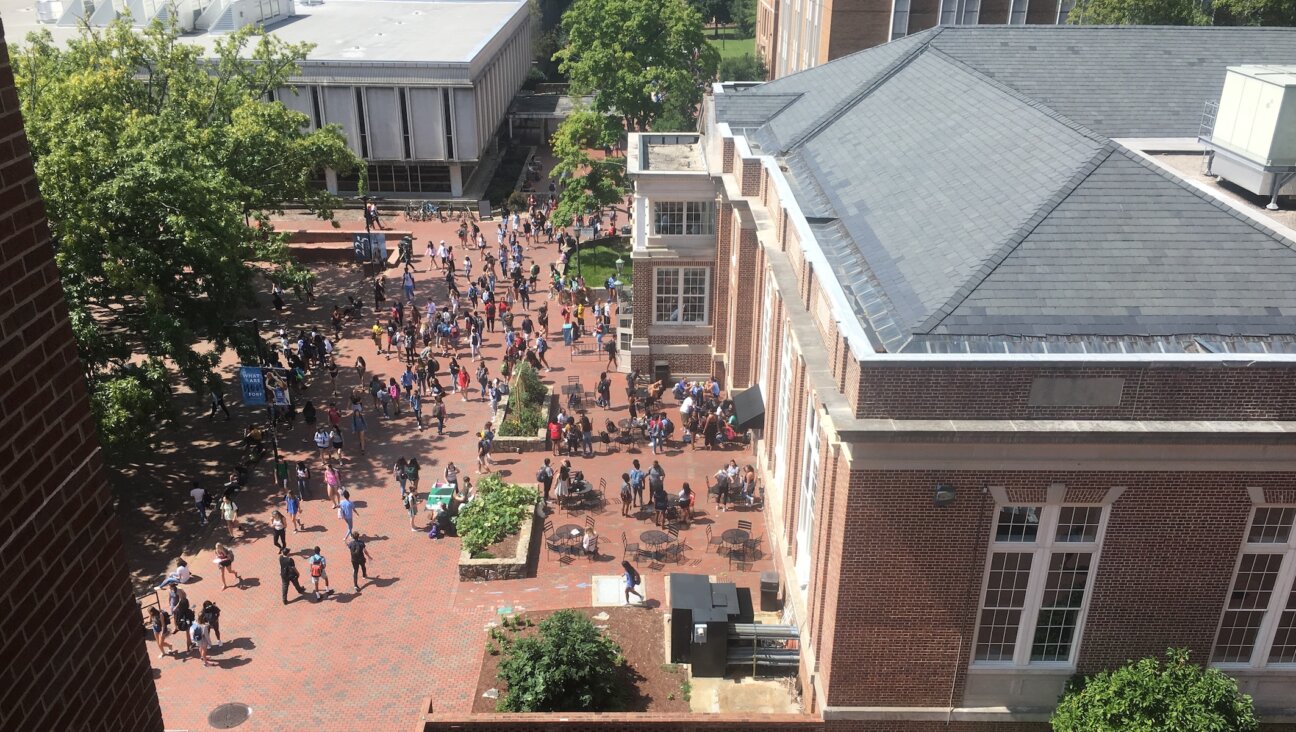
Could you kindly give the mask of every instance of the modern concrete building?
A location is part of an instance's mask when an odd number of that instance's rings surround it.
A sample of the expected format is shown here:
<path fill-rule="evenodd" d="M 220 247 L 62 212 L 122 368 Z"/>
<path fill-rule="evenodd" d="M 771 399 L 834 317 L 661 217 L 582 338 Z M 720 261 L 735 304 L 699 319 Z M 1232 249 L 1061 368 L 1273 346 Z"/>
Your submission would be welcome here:
<path fill-rule="evenodd" d="M 194 32 L 183 40 L 212 47 L 224 33 L 256 21 L 286 42 L 314 44 L 291 89 L 278 89 L 271 97 L 306 115 L 311 126 L 340 125 L 353 151 L 367 162 L 369 191 L 382 195 L 462 195 L 466 183 L 493 149 L 511 101 L 524 82 L 532 61 L 532 21 L 526 0 L 331 0 L 325 3 L 262 2 L 214 0 L 206 5 L 190 0 L 182 6 L 159 2 L 123 4 L 114 0 L 68 2 L 58 22 L 38 25 L 27 0 L 2 0 L 0 12 L 27 21 L 10 27 L 17 36 L 37 27 L 48 27 L 58 40 L 71 36 L 84 17 L 94 25 L 106 24 L 128 8 L 138 23 L 172 13 Z M 340 193 L 356 193 L 359 176 L 338 178 L 330 173 L 320 183 Z"/>
<path fill-rule="evenodd" d="M 938 26 L 962 25 L 1033 24 L 1065 24 L 1075 0 L 758 0 L 756 49 L 773 79 L 815 67 L 849 54 Z"/>
<path fill-rule="evenodd" d="M 715 374 L 732 394 L 759 389 L 764 414 L 754 459 L 763 476 L 772 552 L 780 568 L 788 618 L 801 626 L 803 698 L 830 730 L 1042 729 L 1067 679 L 1177 646 L 1236 677 L 1269 724 L 1296 722 L 1296 290 L 1296 231 L 1263 208 L 1269 198 L 1181 170 L 1189 160 L 1201 171 L 1207 150 L 1198 140 L 1205 103 L 1220 101 L 1229 67 L 1296 62 L 1296 29 L 1025 27 L 936 28 L 761 86 L 717 85 L 705 103 L 700 134 L 632 134 L 628 162 L 636 193 L 630 360 L 645 373 Z"/>

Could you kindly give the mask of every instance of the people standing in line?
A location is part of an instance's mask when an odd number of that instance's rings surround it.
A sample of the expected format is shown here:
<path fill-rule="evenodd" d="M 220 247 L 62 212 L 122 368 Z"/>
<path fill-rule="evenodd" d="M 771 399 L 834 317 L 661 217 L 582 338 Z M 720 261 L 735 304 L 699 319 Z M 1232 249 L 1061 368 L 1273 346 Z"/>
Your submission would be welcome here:
<path fill-rule="evenodd" d="M 638 597 L 640 602 L 645 601 L 645 597 L 636 589 L 642 582 L 640 575 L 634 567 L 627 561 L 623 560 L 621 564 L 623 571 L 623 579 L 625 590 L 625 604 L 630 605 L 630 595 L 632 594 Z"/>
<path fill-rule="evenodd" d="M 170 652 L 174 650 L 172 646 L 166 640 L 169 633 L 169 629 L 161 613 L 157 607 L 151 607 L 148 609 L 149 619 L 149 625 L 159 650 L 158 658 L 163 658 Z"/>
<path fill-rule="evenodd" d="M 229 495 L 224 495 L 220 502 L 219 507 L 223 520 L 226 522 L 227 530 L 232 536 L 237 530 L 237 522 L 238 508 L 236 504 Z"/>
<path fill-rule="evenodd" d="M 299 581 L 299 573 L 288 547 L 283 547 L 280 551 L 279 563 L 280 567 L 281 589 L 282 604 L 288 604 L 287 593 L 290 584 L 296 589 L 299 595 L 306 593 Z"/>
<path fill-rule="evenodd" d="M 351 536 L 353 532 L 353 524 L 354 518 L 358 511 L 353 502 L 351 501 L 349 491 L 342 490 L 342 499 L 339 503 L 338 510 L 339 517 L 344 521 L 347 526 L 347 533 L 345 538 Z"/>
<path fill-rule="evenodd" d="M 353 585 L 355 592 L 359 593 L 361 589 L 358 583 L 359 576 L 369 580 L 367 572 L 367 562 L 373 559 L 367 550 L 367 546 L 360 535 L 353 533 L 348 541 L 344 538 L 349 550 L 353 572 Z"/>
<path fill-rule="evenodd" d="M 270 523 L 272 529 L 273 539 L 273 544 L 280 549 L 286 547 L 286 522 L 284 516 L 278 509 L 274 509 L 271 516 Z M 291 498 L 291 493 L 285 491 L 285 495 Z"/>
<path fill-rule="evenodd" d="M 226 579 L 227 572 L 232 574 L 237 578 L 236 586 L 240 586 L 243 580 L 241 576 L 232 566 L 235 558 L 233 550 L 225 546 L 221 543 L 217 543 L 215 547 L 215 557 L 214 562 L 220 568 L 222 580 L 223 589 L 228 589 L 228 585 Z"/>
<path fill-rule="evenodd" d="M 324 594 L 332 595 L 333 591 L 331 589 L 326 569 L 328 563 L 321 553 L 320 549 L 317 545 L 313 550 L 313 553 L 309 559 L 310 574 L 312 578 L 313 590 L 316 601 L 322 599 L 322 594 L 319 585 L 321 578 L 327 591 Z"/>
<path fill-rule="evenodd" d="M 209 633 L 209 644 L 213 647 L 219 648 L 222 642 L 219 622 L 221 611 L 219 607 L 211 600 L 207 600 L 203 602 L 202 610 L 199 613 L 199 619 L 202 624 L 205 625 Z"/>

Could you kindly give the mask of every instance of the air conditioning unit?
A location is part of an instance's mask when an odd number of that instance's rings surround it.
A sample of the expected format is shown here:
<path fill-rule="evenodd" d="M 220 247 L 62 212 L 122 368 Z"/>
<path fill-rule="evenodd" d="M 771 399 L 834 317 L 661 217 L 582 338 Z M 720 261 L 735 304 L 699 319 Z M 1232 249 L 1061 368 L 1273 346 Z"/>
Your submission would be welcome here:
<path fill-rule="evenodd" d="M 1296 66 L 1248 65 L 1228 68 L 1221 96 L 1209 130 L 1204 130 L 1200 140 L 1211 151 L 1210 172 L 1255 194 L 1271 196 L 1270 209 L 1276 208 L 1279 195 L 1296 195 Z"/>

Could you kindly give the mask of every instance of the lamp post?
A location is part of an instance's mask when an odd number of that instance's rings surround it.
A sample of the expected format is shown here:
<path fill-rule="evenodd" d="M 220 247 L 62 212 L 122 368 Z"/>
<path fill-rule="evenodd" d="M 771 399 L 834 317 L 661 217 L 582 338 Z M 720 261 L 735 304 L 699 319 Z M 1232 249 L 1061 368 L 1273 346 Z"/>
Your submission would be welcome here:
<path fill-rule="evenodd" d="M 623 273 L 624 267 L 625 262 L 619 254 L 614 263 L 617 275 L 617 280 L 620 281 L 622 277 Z"/>

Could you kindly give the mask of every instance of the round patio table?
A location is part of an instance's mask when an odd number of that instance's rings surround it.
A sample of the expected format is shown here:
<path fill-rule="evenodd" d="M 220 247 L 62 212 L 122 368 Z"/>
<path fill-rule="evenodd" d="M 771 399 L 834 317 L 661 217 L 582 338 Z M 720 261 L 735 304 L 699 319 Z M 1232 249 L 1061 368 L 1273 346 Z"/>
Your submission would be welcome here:
<path fill-rule="evenodd" d="M 555 540 L 569 548 L 574 547 L 579 547 L 584 535 L 584 529 L 577 525 L 573 524 L 567 524 L 558 527 L 555 531 L 554 536 Z"/>
<path fill-rule="evenodd" d="M 744 546 L 749 538 L 749 534 L 746 530 L 734 528 L 722 532 L 721 539 L 731 552 L 738 547 Z"/>
<path fill-rule="evenodd" d="M 641 533 L 640 538 L 641 543 L 648 547 L 656 559 L 661 548 L 668 544 L 671 540 L 670 535 L 665 532 L 658 530 L 650 530 Z"/>

